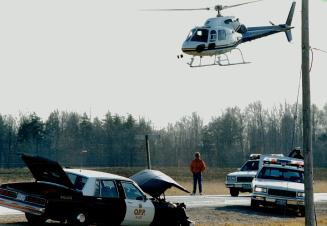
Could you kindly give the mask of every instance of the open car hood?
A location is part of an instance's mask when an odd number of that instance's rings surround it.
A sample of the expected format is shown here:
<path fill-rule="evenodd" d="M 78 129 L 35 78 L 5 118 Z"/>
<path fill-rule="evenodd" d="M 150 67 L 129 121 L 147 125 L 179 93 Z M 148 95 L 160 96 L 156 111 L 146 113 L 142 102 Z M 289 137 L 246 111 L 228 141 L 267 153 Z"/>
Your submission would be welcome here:
<path fill-rule="evenodd" d="M 65 186 L 71 188 L 75 187 L 74 186 L 61 166 L 57 162 L 41 157 L 37 156 L 33 156 L 22 154 L 21 157 L 24 162 L 29 169 L 36 181 L 42 181 L 49 182 Z"/>
<path fill-rule="evenodd" d="M 141 188 L 143 191 L 147 193 L 153 197 L 158 197 L 165 192 L 168 188 L 175 187 L 185 192 L 190 193 L 187 190 L 170 177 L 160 171 L 147 169 L 139 172 L 130 177 L 130 179 L 134 180 Z"/>

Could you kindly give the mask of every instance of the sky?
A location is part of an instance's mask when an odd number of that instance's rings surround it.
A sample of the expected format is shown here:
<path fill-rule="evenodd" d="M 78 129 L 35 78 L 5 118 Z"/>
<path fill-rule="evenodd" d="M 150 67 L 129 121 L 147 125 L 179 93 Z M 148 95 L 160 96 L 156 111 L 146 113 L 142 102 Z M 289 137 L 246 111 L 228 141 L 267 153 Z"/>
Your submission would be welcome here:
<path fill-rule="evenodd" d="M 213 117 L 219 115 L 228 107 L 238 106 L 243 110 L 248 104 L 259 101 L 268 109 L 283 103 L 295 103 L 300 72 L 301 58 L 301 1 L 297 1 L 296 10 L 293 21 L 293 42 L 288 44 L 285 34 L 281 33 L 243 44 L 239 46 L 245 58 L 250 64 L 227 67 L 218 67 L 190 68 L 186 63 L 188 59 L 178 60 L 176 56 L 181 53 L 181 46 L 191 28 L 204 24 L 205 20 L 216 15 L 215 11 L 183 12 L 144 12 L 139 9 L 158 8 L 178 8 L 213 7 L 218 1 L 206 0 L 164 0 L 123 0 L 117 1 L 87 0 L 6 0 L 0 2 L 0 75 L 1 81 L 0 96 L 1 106 L 0 113 L 17 116 L 21 113 L 35 113 L 45 119 L 53 110 L 66 111 L 85 112 L 101 118 L 109 111 L 121 115 L 131 114 L 136 117 L 142 117 L 152 121 L 155 126 L 160 128 L 177 121 L 184 116 L 196 111 L 207 123 Z M 223 11 L 223 15 L 237 16 L 246 27 L 268 25 L 270 20 L 276 24 L 285 23 L 292 1 L 286 0 L 267 0 Z M 312 47 L 327 50 L 327 34 L 323 22 L 327 20 L 327 2 L 322 0 L 311 0 L 310 5 L 310 43 Z M 313 66 L 311 73 L 311 102 L 322 108 L 327 102 L 325 67 L 327 60 L 327 54 L 315 51 Z M 245 0 L 220 0 L 220 4 L 237 4 Z"/>

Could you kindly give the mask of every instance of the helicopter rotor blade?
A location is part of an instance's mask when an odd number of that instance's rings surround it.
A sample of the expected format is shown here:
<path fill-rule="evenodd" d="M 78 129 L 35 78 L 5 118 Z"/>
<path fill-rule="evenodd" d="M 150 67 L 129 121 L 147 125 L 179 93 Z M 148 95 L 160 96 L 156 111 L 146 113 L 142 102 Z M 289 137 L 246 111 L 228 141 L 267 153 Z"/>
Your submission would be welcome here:
<path fill-rule="evenodd" d="M 201 11 L 205 10 L 207 11 L 211 10 L 215 10 L 219 12 L 222 10 L 231 8 L 240 6 L 257 2 L 262 1 L 264 0 L 255 0 L 253 1 L 248 2 L 232 5 L 228 5 L 224 6 L 220 5 L 216 5 L 216 6 L 212 8 L 208 7 L 198 8 L 181 8 L 163 9 L 141 9 L 141 11 Z M 219 15 L 221 14 L 219 13 L 218 13 Z"/>
<path fill-rule="evenodd" d="M 206 7 L 204 8 L 184 8 L 168 9 L 141 9 L 141 11 L 197 11 L 206 10 L 210 10 L 213 8 Z"/>
<path fill-rule="evenodd" d="M 238 4 L 232 5 L 222 6 L 222 10 L 231 8 L 240 6 L 253 3 L 261 1 L 264 1 L 262 0 L 254 0 L 256 1 L 252 1 Z"/>

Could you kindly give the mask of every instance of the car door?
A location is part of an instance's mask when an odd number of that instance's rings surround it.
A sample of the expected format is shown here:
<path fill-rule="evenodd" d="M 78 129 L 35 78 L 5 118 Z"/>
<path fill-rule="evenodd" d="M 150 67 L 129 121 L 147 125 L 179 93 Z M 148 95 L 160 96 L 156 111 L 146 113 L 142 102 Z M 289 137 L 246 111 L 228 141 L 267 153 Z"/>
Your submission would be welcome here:
<path fill-rule="evenodd" d="M 91 215 L 93 216 L 95 222 L 116 225 L 120 225 L 124 218 L 126 210 L 126 206 L 124 198 L 120 194 L 119 190 L 116 184 L 116 181 L 107 179 L 97 179 L 95 182 L 95 186 L 94 199 L 89 201 Z"/>
<path fill-rule="evenodd" d="M 153 204 L 151 200 L 147 199 L 146 197 L 134 183 L 129 181 L 121 181 L 121 184 L 125 194 L 126 210 L 126 212 L 124 220 L 121 225 L 150 225 L 153 220 L 155 212 L 155 209 Z"/>

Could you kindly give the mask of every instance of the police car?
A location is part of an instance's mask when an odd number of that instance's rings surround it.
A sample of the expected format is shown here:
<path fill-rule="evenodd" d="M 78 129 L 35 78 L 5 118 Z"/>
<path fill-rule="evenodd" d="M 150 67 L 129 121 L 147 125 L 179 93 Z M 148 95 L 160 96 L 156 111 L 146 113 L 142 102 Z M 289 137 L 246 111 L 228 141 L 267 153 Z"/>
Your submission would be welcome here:
<path fill-rule="evenodd" d="M 305 211 L 304 202 L 304 164 L 303 160 L 294 158 L 284 157 L 277 158 L 275 157 L 266 157 L 263 161 L 263 165 L 252 182 L 253 192 L 251 196 L 251 205 L 254 209 L 260 206 L 268 206 L 289 207 L 295 209 L 303 216 Z"/>
<path fill-rule="evenodd" d="M 31 225 L 43 223 L 49 219 L 62 222 L 66 222 L 76 225 L 88 225 L 92 224 L 105 225 L 169 225 L 184 226 L 195 225 L 187 217 L 185 211 L 185 205 L 182 203 L 171 203 L 160 197 L 161 193 L 171 186 L 187 191 L 171 178 L 159 171 L 143 171 L 135 175 L 140 182 L 152 197 L 148 196 L 133 179 L 116 175 L 92 170 L 72 169 L 64 169 L 56 162 L 37 156 L 22 155 L 22 158 L 30 170 L 35 179 L 35 182 L 28 182 L 4 184 L 0 186 L 0 205 L 6 207 L 22 211 Z"/>
<path fill-rule="evenodd" d="M 266 155 L 258 154 L 251 154 L 249 158 L 238 171 L 227 174 L 225 184 L 226 187 L 230 189 L 230 194 L 235 197 L 239 195 L 239 192 L 252 192 L 252 181 L 253 179 L 256 175 L 258 170 L 262 164 L 263 158 L 267 157 L 268 156 L 272 156 L 281 157 L 285 155 L 281 154 L 264 154 Z"/>

